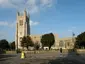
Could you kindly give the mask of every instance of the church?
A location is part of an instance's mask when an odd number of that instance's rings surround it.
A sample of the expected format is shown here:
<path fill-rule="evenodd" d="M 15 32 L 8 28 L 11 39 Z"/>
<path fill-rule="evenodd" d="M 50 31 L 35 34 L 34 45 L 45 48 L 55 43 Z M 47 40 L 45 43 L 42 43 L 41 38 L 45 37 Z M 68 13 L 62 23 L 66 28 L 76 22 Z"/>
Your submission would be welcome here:
<path fill-rule="evenodd" d="M 30 21 L 29 23 L 30 19 L 30 16 L 25 9 L 23 13 L 17 12 L 17 16 L 16 20 L 17 18 L 16 26 L 15 39 L 15 43 L 16 49 L 22 49 L 21 44 L 22 37 L 25 36 L 30 35 L 34 43 L 38 42 L 42 47 L 40 40 L 41 40 L 41 36 L 43 35 L 34 35 L 30 34 Z M 55 41 L 54 45 L 50 48 L 55 49 L 61 49 L 59 48 L 66 49 L 73 49 L 74 48 L 75 38 L 74 37 L 62 38 L 58 38 L 58 34 L 54 34 L 55 40 Z"/>

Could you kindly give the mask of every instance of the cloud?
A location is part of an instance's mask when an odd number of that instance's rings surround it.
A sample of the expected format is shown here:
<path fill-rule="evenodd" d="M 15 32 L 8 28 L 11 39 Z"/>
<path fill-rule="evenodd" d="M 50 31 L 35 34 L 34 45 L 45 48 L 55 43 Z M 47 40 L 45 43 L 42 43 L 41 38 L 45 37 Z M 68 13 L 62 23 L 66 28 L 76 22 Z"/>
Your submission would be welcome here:
<path fill-rule="evenodd" d="M 44 32 L 45 34 L 52 33 L 54 31 L 49 30 L 51 31 Z"/>
<path fill-rule="evenodd" d="M 42 7 L 52 7 L 53 3 L 54 0 L 0 0 L 0 7 L 5 7 L 9 8 L 7 7 L 16 8 L 17 10 L 21 10 L 20 11 L 26 8 L 29 12 L 30 13 L 34 13 L 39 12 Z"/>
<path fill-rule="evenodd" d="M 13 28 L 16 26 L 16 21 L 12 22 L 4 21 L 0 21 L 0 26 L 4 26 L 8 27 Z M 30 26 L 35 26 L 39 24 L 39 22 L 34 21 L 30 20 Z"/>
<path fill-rule="evenodd" d="M 11 0 L 0 0 L 0 7 L 16 7 L 13 5 L 12 4 L 10 1 Z"/>
<path fill-rule="evenodd" d="M 14 23 L 9 23 L 9 27 L 13 28 L 14 27 L 16 26 L 16 21 L 12 22 Z"/>
<path fill-rule="evenodd" d="M 34 22 L 31 20 L 30 22 L 30 26 L 35 26 L 39 24 L 39 22 Z"/>
<path fill-rule="evenodd" d="M 70 32 L 72 32 L 72 30 L 67 30 Z"/>
<path fill-rule="evenodd" d="M 53 4 L 53 0 L 41 0 L 41 4 L 44 8 L 46 6 L 47 7 L 51 7 Z"/>
<path fill-rule="evenodd" d="M 69 29 L 68 30 L 69 32 L 73 32 L 77 27 L 74 26 Z"/>
<path fill-rule="evenodd" d="M 8 26 L 8 22 L 4 21 L 5 22 L 1 21 L 0 22 L 0 26 Z"/>
<path fill-rule="evenodd" d="M 13 27 L 15 26 L 15 22 L 11 22 L 13 23 L 5 21 L 0 21 L 0 26 L 4 26 Z"/>
<path fill-rule="evenodd" d="M 3 31 L 0 31 L 0 39 L 8 38 L 6 37 L 8 36 L 7 32 Z"/>
<path fill-rule="evenodd" d="M 71 27 L 74 29 L 76 29 L 76 27 Z"/>

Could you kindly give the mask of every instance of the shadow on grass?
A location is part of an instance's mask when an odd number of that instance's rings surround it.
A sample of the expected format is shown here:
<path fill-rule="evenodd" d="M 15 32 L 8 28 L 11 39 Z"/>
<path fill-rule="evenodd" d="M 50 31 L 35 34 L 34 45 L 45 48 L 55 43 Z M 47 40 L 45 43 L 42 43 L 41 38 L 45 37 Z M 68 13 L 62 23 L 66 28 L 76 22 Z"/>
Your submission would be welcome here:
<path fill-rule="evenodd" d="M 85 64 L 85 58 L 84 58 L 80 55 L 76 52 L 78 51 L 68 50 L 68 53 L 67 54 L 61 53 L 59 58 L 58 56 L 55 60 L 48 61 L 50 62 L 47 64 Z"/>

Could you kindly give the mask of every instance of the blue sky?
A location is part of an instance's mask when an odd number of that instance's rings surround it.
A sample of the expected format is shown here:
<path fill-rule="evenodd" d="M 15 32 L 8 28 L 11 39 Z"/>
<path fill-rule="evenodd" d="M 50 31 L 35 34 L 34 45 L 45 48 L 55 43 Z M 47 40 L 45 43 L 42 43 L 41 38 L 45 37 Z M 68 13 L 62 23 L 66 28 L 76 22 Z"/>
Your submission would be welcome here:
<path fill-rule="evenodd" d="M 26 7 L 27 11 L 28 12 L 29 12 L 30 17 L 31 33 L 32 34 L 43 34 L 52 32 L 56 34 L 58 34 L 59 38 L 64 37 L 70 37 L 72 36 L 72 32 L 74 32 L 76 36 L 82 32 L 84 32 L 85 30 L 85 25 L 84 27 L 85 23 L 85 0 L 0 0 L 0 39 L 7 39 L 9 42 L 14 41 L 15 37 L 15 29 L 16 19 L 16 15 L 17 11 L 21 11 L 22 12 Z"/>

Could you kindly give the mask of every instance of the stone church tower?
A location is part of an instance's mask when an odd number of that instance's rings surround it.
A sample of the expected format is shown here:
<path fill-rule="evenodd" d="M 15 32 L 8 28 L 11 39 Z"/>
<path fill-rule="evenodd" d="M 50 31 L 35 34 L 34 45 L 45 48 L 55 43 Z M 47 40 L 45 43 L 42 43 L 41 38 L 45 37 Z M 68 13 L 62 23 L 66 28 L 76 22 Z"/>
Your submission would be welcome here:
<path fill-rule="evenodd" d="M 21 40 L 23 36 L 31 35 L 30 34 L 30 30 L 29 17 L 27 14 L 26 10 L 25 9 L 23 14 L 19 12 L 17 12 L 17 16 L 16 29 L 15 41 L 16 49 L 22 49 L 21 44 Z"/>

